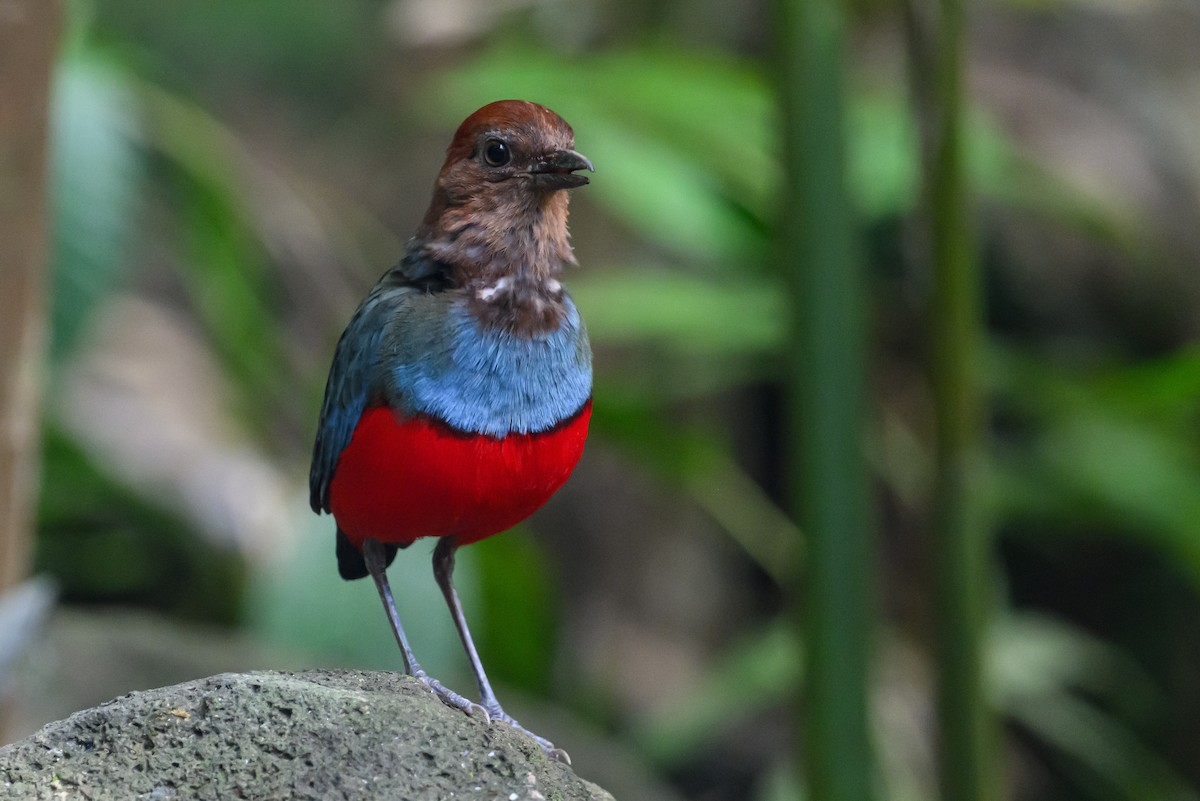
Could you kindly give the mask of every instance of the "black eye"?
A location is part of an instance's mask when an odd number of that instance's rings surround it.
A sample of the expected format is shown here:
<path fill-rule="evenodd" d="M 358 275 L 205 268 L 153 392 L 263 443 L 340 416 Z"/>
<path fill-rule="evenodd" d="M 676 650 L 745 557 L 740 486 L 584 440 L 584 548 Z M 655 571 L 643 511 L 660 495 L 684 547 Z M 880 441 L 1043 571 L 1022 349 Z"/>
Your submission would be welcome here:
<path fill-rule="evenodd" d="M 483 154 L 485 162 L 489 165 L 495 167 L 506 165 L 511 161 L 512 157 L 511 151 L 509 147 L 504 141 L 497 139 L 490 139 L 485 143 Z"/>

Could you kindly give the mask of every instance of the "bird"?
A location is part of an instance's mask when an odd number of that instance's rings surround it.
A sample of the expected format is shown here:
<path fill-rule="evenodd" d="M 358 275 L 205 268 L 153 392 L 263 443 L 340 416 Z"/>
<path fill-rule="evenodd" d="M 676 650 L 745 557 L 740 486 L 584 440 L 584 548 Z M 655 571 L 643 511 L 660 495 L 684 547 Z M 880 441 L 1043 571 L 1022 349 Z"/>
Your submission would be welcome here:
<path fill-rule="evenodd" d="M 538 510 L 568 479 L 583 454 L 592 410 L 592 354 L 584 321 L 560 277 L 565 266 L 577 264 L 568 231 L 569 191 L 588 184 L 593 162 L 575 150 L 573 128 L 551 108 L 525 100 L 500 100 L 481 107 L 463 121 L 452 138 L 427 211 L 397 264 L 385 272 L 359 305 L 336 345 L 320 413 L 310 472 L 310 505 L 315 513 L 331 513 L 336 524 L 335 552 L 340 576 L 347 581 L 372 576 L 400 650 L 405 670 L 451 706 L 505 723 L 532 737 L 549 756 L 569 763 L 566 752 L 522 726 L 501 707 L 484 670 L 452 580 L 456 549 L 512 528 Z M 425 537 L 434 538 L 433 573 L 448 606 L 478 686 L 480 702 L 474 703 L 426 674 L 412 653 L 385 573 L 400 550 Z"/>

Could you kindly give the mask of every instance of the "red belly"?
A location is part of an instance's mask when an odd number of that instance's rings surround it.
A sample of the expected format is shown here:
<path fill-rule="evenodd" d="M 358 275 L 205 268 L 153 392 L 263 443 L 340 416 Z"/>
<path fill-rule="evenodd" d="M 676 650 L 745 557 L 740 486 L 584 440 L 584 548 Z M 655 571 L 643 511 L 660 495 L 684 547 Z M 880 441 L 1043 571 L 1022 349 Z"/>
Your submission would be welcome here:
<path fill-rule="evenodd" d="M 567 480 L 583 452 L 591 411 L 590 400 L 576 416 L 551 431 L 535 434 L 514 434 L 498 439 L 482 435 L 463 434 L 424 418 L 399 419 L 389 408 L 377 407 L 365 411 L 339 460 L 330 489 L 331 509 L 339 527 L 356 546 L 369 537 L 404 546 L 423 536 L 453 536 L 460 546 L 506 530 L 535 512 Z"/>

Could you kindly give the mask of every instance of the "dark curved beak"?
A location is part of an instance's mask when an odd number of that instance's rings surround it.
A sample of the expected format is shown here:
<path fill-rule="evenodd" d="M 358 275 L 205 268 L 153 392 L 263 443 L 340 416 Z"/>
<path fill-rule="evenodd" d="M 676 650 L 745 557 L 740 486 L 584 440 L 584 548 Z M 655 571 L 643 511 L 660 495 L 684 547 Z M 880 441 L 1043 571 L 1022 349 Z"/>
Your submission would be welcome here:
<path fill-rule="evenodd" d="M 538 158 L 530 168 L 528 172 L 534 184 L 540 188 L 550 190 L 575 188 L 589 183 L 589 178 L 583 175 L 578 175 L 575 171 L 584 170 L 594 172 L 595 168 L 589 159 L 574 150 L 559 150 Z"/>

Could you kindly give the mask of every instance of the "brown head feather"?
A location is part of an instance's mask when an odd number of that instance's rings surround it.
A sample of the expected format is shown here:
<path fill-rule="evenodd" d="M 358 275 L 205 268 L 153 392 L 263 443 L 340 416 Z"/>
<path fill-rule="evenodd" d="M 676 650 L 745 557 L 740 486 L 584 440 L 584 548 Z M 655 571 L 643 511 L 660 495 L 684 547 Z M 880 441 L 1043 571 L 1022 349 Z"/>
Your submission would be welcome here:
<path fill-rule="evenodd" d="M 506 100 L 490 103 L 470 115 L 459 127 L 447 151 L 446 160 L 434 186 L 433 199 L 416 237 L 431 255 L 451 269 L 451 283 L 472 293 L 472 306 L 484 322 L 530 332 L 554 328 L 563 314 L 561 287 L 555 277 L 566 263 L 575 263 L 568 232 L 568 193 L 564 187 L 586 183 L 584 178 L 557 170 L 539 172 L 539 163 L 565 152 L 591 166 L 574 152 L 573 129 L 553 110 L 528 101 Z M 501 164 L 487 159 L 487 148 L 502 141 L 509 158 Z"/>
<path fill-rule="evenodd" d="M 475 111 L 460 124 L 447 151 L 446 164 L 468 158 L 472 155 L 481 135 L 491 132 L 508 131 L 521 134 L 532 143 L 540 143 L 547 149 L 558 147 L 574 148 L 574 136 L 572 127 L 553 110 L 539 104 L 521 100 L 500 100 L 488 104 Z"/>

